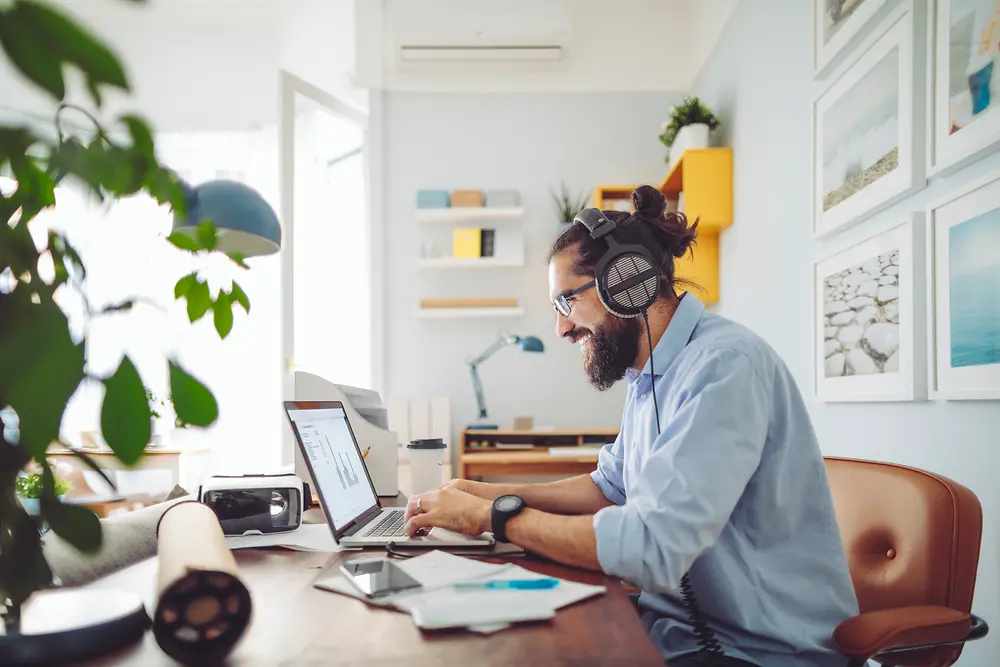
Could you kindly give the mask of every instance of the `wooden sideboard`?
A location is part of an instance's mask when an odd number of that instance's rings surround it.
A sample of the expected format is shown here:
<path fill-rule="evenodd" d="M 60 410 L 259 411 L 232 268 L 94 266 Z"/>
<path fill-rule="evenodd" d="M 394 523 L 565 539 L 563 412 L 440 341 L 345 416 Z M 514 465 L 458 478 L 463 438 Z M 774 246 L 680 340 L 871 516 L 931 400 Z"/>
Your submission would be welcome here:
<path fill-rule="evenodd" d="M 618 429 L 597 428 L 591 429 L 533 430 L 463 430 L 456 477 L 470 479 L 488 477 L 517 476 L 565 476 L 589 473 L 596 469 L 597 459 L 596 448 L 614 441 L 618 434 Z M 579 451 L 586 447 L 590 451 Z"/>

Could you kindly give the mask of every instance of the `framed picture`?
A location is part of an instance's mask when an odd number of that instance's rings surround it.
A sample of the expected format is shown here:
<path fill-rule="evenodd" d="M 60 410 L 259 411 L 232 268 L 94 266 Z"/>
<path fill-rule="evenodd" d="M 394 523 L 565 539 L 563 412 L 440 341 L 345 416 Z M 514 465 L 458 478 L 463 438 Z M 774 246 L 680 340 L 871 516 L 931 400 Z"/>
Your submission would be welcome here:
<path fill-rule="evenodd" d="M 932 398 L 955 399 L 1000 399 L 1000 177 L 992 176 L 986 179 L 974 182 L 944 199 L 929 204 L 927 209 L 929 250 L 928 269 L 932 285 L 929 308 L 931 314 L 930 363 L 930 390 Z"/>
<path fill-rule="evenodd" d="M 812 0 L 814 29 L 813 38 L 813 65 L 816 76 L 821 76 L 833 63 L 836 58 L 851 44 L 877 12 L 886 4 L 886 0 Z"/>
<path fill-rule="evenodd" d="M 924 246 L 925 240 L 923 213 L 914 213 L 909 218 L 870 238 L 820 259 L 814 263 L 814 326 L 813 341 L 817 397 L 825 401 L 910 401 L 926 399 L 926 315 Z"/>
<path fill-rule="evenodd" d="M 937 0 L 933 24 L 934 54 L 932 121 L 930 129 L 928 160 L 929 173 L 936 175 L 959 168 L 1000 146 L 1000 5 L 994 0 Z"/>
<path fill-rule="evenodd" d="M 813 103 L 813 238 L 819 238 L 843 229 L 911 194 L 926 185 L 925 140 L 925 104 L 914 100 L 924 100 L 926 59 L 926 8 L 923 2 L 910 0 L 899 5 L 872 34 L 856 60 L 843 68 L 827 89 Z"/>

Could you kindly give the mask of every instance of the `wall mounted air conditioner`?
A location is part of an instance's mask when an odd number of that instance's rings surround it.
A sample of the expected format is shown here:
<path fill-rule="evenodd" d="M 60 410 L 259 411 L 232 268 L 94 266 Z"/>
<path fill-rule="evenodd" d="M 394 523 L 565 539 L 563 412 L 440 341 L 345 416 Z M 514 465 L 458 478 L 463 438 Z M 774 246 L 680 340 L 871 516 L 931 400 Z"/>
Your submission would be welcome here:
<path fill-rule="evenodd" d="M 399 46 L 399 59 L 404 62 L 547 62 L 558 61 L 563 58 L 563 47 L 555 44 L 525 45 L 414 45 Z"/>

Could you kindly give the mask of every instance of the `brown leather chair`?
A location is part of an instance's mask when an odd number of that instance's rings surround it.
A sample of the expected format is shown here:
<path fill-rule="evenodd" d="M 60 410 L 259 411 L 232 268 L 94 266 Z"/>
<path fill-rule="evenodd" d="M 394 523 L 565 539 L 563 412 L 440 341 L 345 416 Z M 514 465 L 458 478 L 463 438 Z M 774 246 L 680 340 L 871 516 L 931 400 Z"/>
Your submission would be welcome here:
<path fill-rule="evenodd" d="M 860 615 L 842 622 L 833 635 L 837 648 L 852 660 L 851 667 L 864 665 L 869 658 L 888 666 L 943 667 L 956 663 L 966 642 L 987 635 L 987 623 L 970 613 L 977 573 L 983 516 L 978 498 L 968 489 L 939 475 L 901 465 L 830 457 L 825 462 L 840 529 L 860 609 Z"/>

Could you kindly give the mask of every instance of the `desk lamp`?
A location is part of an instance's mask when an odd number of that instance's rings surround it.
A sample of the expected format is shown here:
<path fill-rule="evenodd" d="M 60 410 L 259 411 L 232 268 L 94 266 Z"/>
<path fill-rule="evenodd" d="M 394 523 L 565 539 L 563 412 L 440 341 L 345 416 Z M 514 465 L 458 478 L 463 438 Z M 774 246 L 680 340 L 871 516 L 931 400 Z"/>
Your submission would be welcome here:
<path fill-rule="evenodd" d="M 174 219 L 173 230 L 194 236 L 200 223 L 209 219 L 217 229 L 218 248 L 224 252 L 235 252 L 247 257 L 275 254 L 281 247 L 281 229 L 275 213 L 265 200 L 254 190 L 242 184 L 226 180 L 215 180 L 194 187 L 182 182 L 186 200 L 186 211 L 184 216 L 176 215 Z"/>
<path fill-rule="evenodd" d="M 528 336 L 522 337 L 501 331 L 497 339 L 480 354 L 467 360 L 469 367 L 479 412 L 478 419 L 487 421 L 488 417 L 482 385 L 478 373 L 478 366 L 501 349 L 509 345 L 515 345 L 523 352 L 544 352 L 544 345 L 540 339 L 534 336 Z M 494 430 L 499 427 L 495 424 L 482 422 L 468 426 L 469 429 L 479 429 Z"/>

